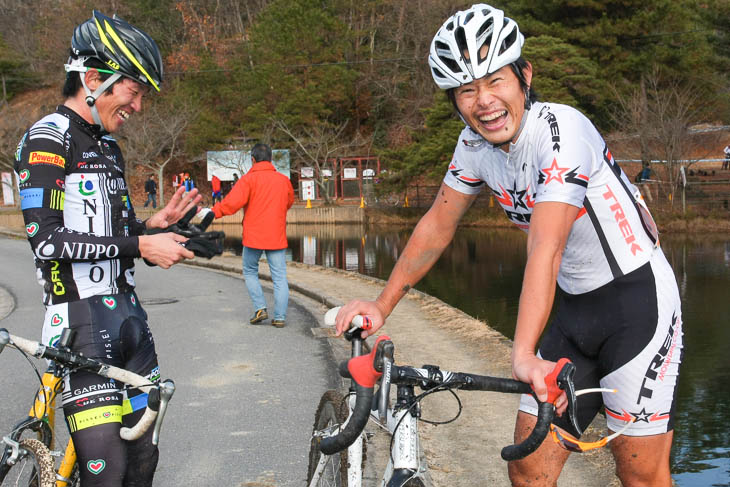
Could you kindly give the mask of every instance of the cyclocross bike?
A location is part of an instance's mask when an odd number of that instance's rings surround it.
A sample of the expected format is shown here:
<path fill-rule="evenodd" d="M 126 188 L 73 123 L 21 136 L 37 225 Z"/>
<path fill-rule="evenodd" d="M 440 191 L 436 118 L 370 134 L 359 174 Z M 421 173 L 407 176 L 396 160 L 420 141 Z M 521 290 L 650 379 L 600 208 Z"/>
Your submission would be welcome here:
<path fill-rule="evenodd" d="M 429 483 L 425 467 L 421 467 L 418 422 L 420 415 L 420 400 L 428 394 L 455 389 L 512 393 L 532 393 L 531 386 L 516 380 L 445 371 L 434 365 L 418 368 L 394 365 L 394 345 L 387 336 L 379 336 L 370 354 L 363 355 L 362 331 L 371 328 L 370 318 L 357 316 L 345 336 L 352 344 L 352 358 L 339 366 L 340 375 L 352 379 L 350 393 L 345 396 L 334 390 L 327 391 L 322 397 L 316 414 L 309 456 L 308 483 L 310 487 L 331 485 L 351 487 L 362 487 L 365 436 L 362 431 L 370 418 L 391 434 L 390 457 L 379 485 L 390 487 L 423 487 Z M 575 366 L 564 358 L 546 379 L 549 386 L 549 400 L 539 404 L 538 421 L 530 436 L 522 443 L 505 447 L 502 451 L 502 459 L 513 460 L 527 456 L 539 446 L 549 431 L 555 412 L 554 402 L 565 390 L 571 404 L 575 404 L 573 382 Z M 325 315 L 325 324 L 331 326 L 339 308 L 334 308 Z M 395 406 L 390 406 L 390 384 L 397 385 Z M 569 405 L 569 413 L 574 422 L 574 408 Z M 379 378 L 380 386 L 376 394 L 374 387 Z M 416 396 L 415 387 L 424 391 Z"/>
<path fill-rule="evenodd" d="M 72 370 L 87 370 L 125 384 L 125 389 L 138 389 L 148 394 L 147 409 L 137 424 L 131 428 L 121 427 L 120 436 L 127 441 L 137 440 L 154 424 L 152 442 L 157 446 L 161 426 L 168 403 L 176 388 L 170 379 L 156 384 L 139 375 L 74 353 L 68 347 L 72 337 L 70 329 L 64 329 L 57 347 L 52 347 L 9 334 L 6 329 L 0 327 L 0 353 L 7 345 L 20 351 L 23 355 L 50 360 L 50 366 L 41 379 L 37 371 L 41 384 L 28 417 L 19 422 L 8 435 L 2 437 L 0 444 L 0 485 L 39 487 L 78 487 L 80 483 L 75 450 L 70 438 L 64 452 L 53 450 L 54 436 L 55 399 L 62 386 L 62 378 Z M 58 469 L 54 468 L 56 456 L 61 460 Z"/>
<path fill-rule="evenodd" d="M 327 391 L 322 397 L 316 414 L 309 454 L 308 487 L 324 486 L 361 487 L 363 483 L 363 466 L 366 436 L 362 433 L 369 418 L 389 432 L 391 438 L 389 460 L 379 484 L 382 487 L 423 487 L 430 484 L 425 467 L 421 465 L 418 426 L 421 399 L 434 392 L 449 391 L 457 398 L 459 410 L 454 418 L 446 423 L 456 420 L 461 411 L 461 403 L 453 390 L 488 391 L 505 393 L 534 394 L 530 385 L 516 380 L 441 370 L 437 365 L 425 365 L 421 368 L 394 365 L 394 346 L 390 338 L 384 335 L 377 338 L 375 346 L 369 354 L 363 355 L 362 331 L 372 329 L 372 323 L 368 317 L 356 316 L 345 336 L 351 343 L 351 359 L 339 365 L 339 375 L 351 379 L 350 392 L 345 396 L 335 390 Z M 613 389 L 595 388 L 576 391 L 573 382 L 575 367 L 568 359 L 562 358 L 545 380 L 548 390 L 548 399 L 544 403 L 539 401 L 537 422 L 532 432 L 522 443 L 502 448 L 501 457 L 507 461 L 521 459 L 535 451 L 549 433 L 554 441 L 569 451 L 582 452 L 602 447 L 625 431 L 632 422 L 627 423 L 621 430 L 594 442 L 582 442 L 554 427 L 552 421 L 556 412 L 554 404 L 562 393 L 566 394 L 568 419 L 580 435 L 581 429 L 577 422 L 577 396 L 589 393 L 616 393 Z M 339 308 L 332 308 L 325 316 L 325 324 L 332 327 Z M 397 385 L 395 406 L 390 406 L 390 384 Z M 414 387 L 419 387 L 423 392 L 416 396 Z M 376 393 L 374 387 L 379 380 L 380 386 Z"/>

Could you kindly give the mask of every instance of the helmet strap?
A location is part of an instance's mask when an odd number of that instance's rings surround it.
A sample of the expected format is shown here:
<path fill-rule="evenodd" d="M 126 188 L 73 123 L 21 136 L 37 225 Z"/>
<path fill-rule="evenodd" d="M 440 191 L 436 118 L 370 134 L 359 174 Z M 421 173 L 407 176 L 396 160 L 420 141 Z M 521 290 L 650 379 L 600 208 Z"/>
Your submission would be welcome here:
<path fill-rule="evenodd" d="M 79 72 L 81 82 L 86 94 L 86 98 L 85 101 L 90 108 L 93 119 L 96 124 L 100 126 L 101 130 L 105 131 L 104 127 L 97 109 L 95 105 L 97 99 L 114 83 L 122 76 L 118 73 L 114 73 L 108 78 L 92 93 L 85 81 L 85 72 Z"/>

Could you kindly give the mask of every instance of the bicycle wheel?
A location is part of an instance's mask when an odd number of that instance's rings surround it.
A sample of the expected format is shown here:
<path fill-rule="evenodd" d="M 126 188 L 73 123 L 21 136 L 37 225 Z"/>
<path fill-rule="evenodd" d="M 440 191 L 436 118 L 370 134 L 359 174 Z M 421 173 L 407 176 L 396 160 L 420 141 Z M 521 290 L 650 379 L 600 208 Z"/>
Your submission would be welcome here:
<path fill-rule="evenodd" d="M 321 460 L 325 462 L 324 467 L 317 479 L 316 486 L 321 487 L 329 486 L 348 487 L 348 482 L 347 472 L 348 458 L 347 448 L 339 453 L 330 456 L 324 455 L 319 451 L 317 439 L 313 437 L 310 447 L 307 483 L 310 485 L 319 465 Z M 346 421 L 348 408 L 344 398 L 339 392 L 331 390 L 324 393 L 316 412 L 313 432 L 317 432 L 337 424 L 342 424 Z"/>
<path fill-rule="evenodd" d="M 26 487 L 55 487 L 55 481 L 54 462 L 47 447 L 40 441 L 36 439 L 25 439 L 19 442 L 21 452 L 17 462 L 13 465 L 9 467 L 7 473 L 4 477 L 2 484 L 3 486 Z"/>

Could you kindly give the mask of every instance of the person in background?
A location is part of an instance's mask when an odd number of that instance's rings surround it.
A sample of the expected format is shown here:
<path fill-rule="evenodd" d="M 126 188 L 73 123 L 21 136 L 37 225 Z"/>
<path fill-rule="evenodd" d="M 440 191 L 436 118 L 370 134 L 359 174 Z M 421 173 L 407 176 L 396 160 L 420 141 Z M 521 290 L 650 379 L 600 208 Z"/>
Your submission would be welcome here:
<path fill-rule="evenodd" d="M 254 312 L 248 323 L 257 324 L 268 319 L 267 307 L 258 276 L 259 259 L 264 252 L 269 265 L 274 290 L 274 314 L 271 325 L 281 328 L 285 326 L 287 313 L 289 292 L 286 274 L 286 255 L 285 251 L 288 246 L 286 235 L 286 215 L 294 200 L 293 188 L 289 179 L 277 171 L 271 162 L 272 150 L 267 144 L 257 144 L 251 149 L 252 168 L 240 178 L 221 202 L 215 204 L 212 209 L 216 218 L 233 214 L 243 208 L 243 272 L 248 293 L 252 301 Z"/>
<path fill-rule="evenodd" d="M 147 201 L 143 204 L 146 209 L 148 205 L 151 201 L 153 209 L 156 209 L 157 204 L 156 199 L 157 185 L 154 180 L 153 175 L 150 174 L 148 179 L 145 183 L 144 187 L 147 194 Z"/>
<path fill-rule="evenodd" d="M 723 162 L 722 169 L 730 169 L 730 144 L 728 144 L 724 149 L 725 158 Z"/>
<path fill-rule="evenodd" d="M 627 178 L 594 125 L 576 109 L 559 103 L 540 102 L 532 89 L 533 67 L 521 54 L 524 39 L 515 21 L 489 5 L 477 4 L 446 19 L 431 43 L 429 63 L 434 81 L 442 89 L 465 124 L 435 201 L 416 227 L 376 301 L 353 301 L 342 307 L 336 318 L 337 335 L 344 333 L 355 315 L 370 315 L 373 327 L 366 335 L 376 333 L 401 298 L 427 273 L 453 238 L 460 219 L 485 187 L 496 196 L 508 219 L 527 233 L 526 262 L 511 356 L 513 378 L 530 384 L 541 401 L 547 400 L 546 376 L 554 370 L 557 360 L 566 357 L 576 365 L 575 389 L 604 387 L 616 391 L 580 396 L 576 429 L 564 414 L 553 421 L 556 429 L 531 456 L 507 464 L 513 486 L 554 486 L 571 452 L 594 448 L 570 436 L 579 435 L 603 409 L 609 430 L 616 434 L 610 442 L 618 476 L 624 486 L 669 487 L 672 483 L 669 463 L 683 344 L 681 302 L 675 275 L 660 246 L 656 226 L 638 190 Z M 523 442 L 536 423 L 537 404 L 532 395 L 523 395 L 515 426 L 514 442 Z M 559 414 L 566 410 L 567 400 L 564 394 L 554 401 Z M 558 304 L 549 328 L 548 323 L 556 296 Z"/>
<path fill-rule="evenodd" d="M 221 180 L 214 174 L 211 179 L 212 195 L 212 200 L 213 204 L 222 200 L 221 185 Z"/>
<path fill-rule="evenodd" d="M 195 188 L 195 184 L 193 179 L 190 177 L 189 173 L 186 172 L 184 175 L 183 185 L 186 193 L 191 191 Z"/>

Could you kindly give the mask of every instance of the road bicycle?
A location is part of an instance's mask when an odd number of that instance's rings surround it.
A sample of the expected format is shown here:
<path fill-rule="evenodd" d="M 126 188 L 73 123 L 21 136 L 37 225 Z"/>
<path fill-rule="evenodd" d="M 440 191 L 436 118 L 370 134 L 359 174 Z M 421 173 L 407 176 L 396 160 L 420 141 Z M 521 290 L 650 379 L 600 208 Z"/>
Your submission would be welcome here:
<path fill-rule="evenodd" d="M 140 420 L 132 428 L 122 427 L 119 435 L 125 440 L 130 441 L 138 439 L 154 424 L 152 442 L 157 446 L 162 423 L 169 401 L 176 390 L 172 380 L 153 383 L 146 378 L 127 370 L 108 365 L 72 352 L 69 347 L 72 337 L 72 331 L 65 328 L 56 347 L 47 346 L 37 342 L 9 334 L 6 329 L 0 327 L 0 353 L 7 346 L 17 349 L 24 355 L 49 360 L 50 365 L 42 377 L 36 372 L 41 383 L 28 416 L 17 424 L 0 442 L 0 485 L 39 487 L 80 487 L 79 473 L 73 441 L 69 439 L 64 452 L 54 450 L 55 399 L 62 387 L 62 381 L 65 375 L 74 370 L 87 370 L 107 378 L 123 383 L 125 389 L 137 389 L 148 394 L 147 408 Z M 59 468 L 55 466 L 55 457 L 60 459 Z"/>
<path fill-rule="evenodd" d="M 425 466 L 421 464 L 421 454 L 418 430 L 418 421 L 420 417 L 420 402 L 426 395 L 449 390 L 457 397 L 459 412 L 453 420 L 460 415 L 461 404 L 453 389 L 510 393 L 533 393 L 530 385 L 516 380 L 441 370 L 437 365 L 426 365 L 421 368 L 394 365 L 394 344 L 385 334 L 379 337 L 369 354 L 363 355 L 362 331 L 373 328 L 368 317 L 356 316 L 350 328 L 344 335 L 351 343 L 351 359 L 339 365 L 339 375 L 352 380 L 349 392 L 346 396 L 335 390 L 327 391 L 322 397 L 316 413 L 309 455 L 308 487 L 327 486 L 361 487 L 363 483 L 363 467 L 366 436 L 362 433 L 369 419 L 373 420 L 390 433 L 390 457 L 379 485 L 383 487 L 423 487 L 430 484 Z M 523 458 L 535 451 L 548 434 L 555 412 L 554 402 L 564 391 L 568 399 L 568 416 L 579 432 L 575 414 L 576 394 L 573 383 L 575 366 L 566 359 L 561 359 L 546 380 L 549 392 L 547 402 L 539 402 L 537 423 L 530 435 L 522 443 L 502 448 L 501 457 L 508 461 Z M 325 315 L 325 324 L 332 327 L 338 308 L 334 308 Z M 397 385 L 395 405 L 390 405 L 390 384 Z M 414 388 L 419 387 L 423 392 L 417 395 Z M 375 393 L 375 384 L 379 380 L 379 389 Z"/>

